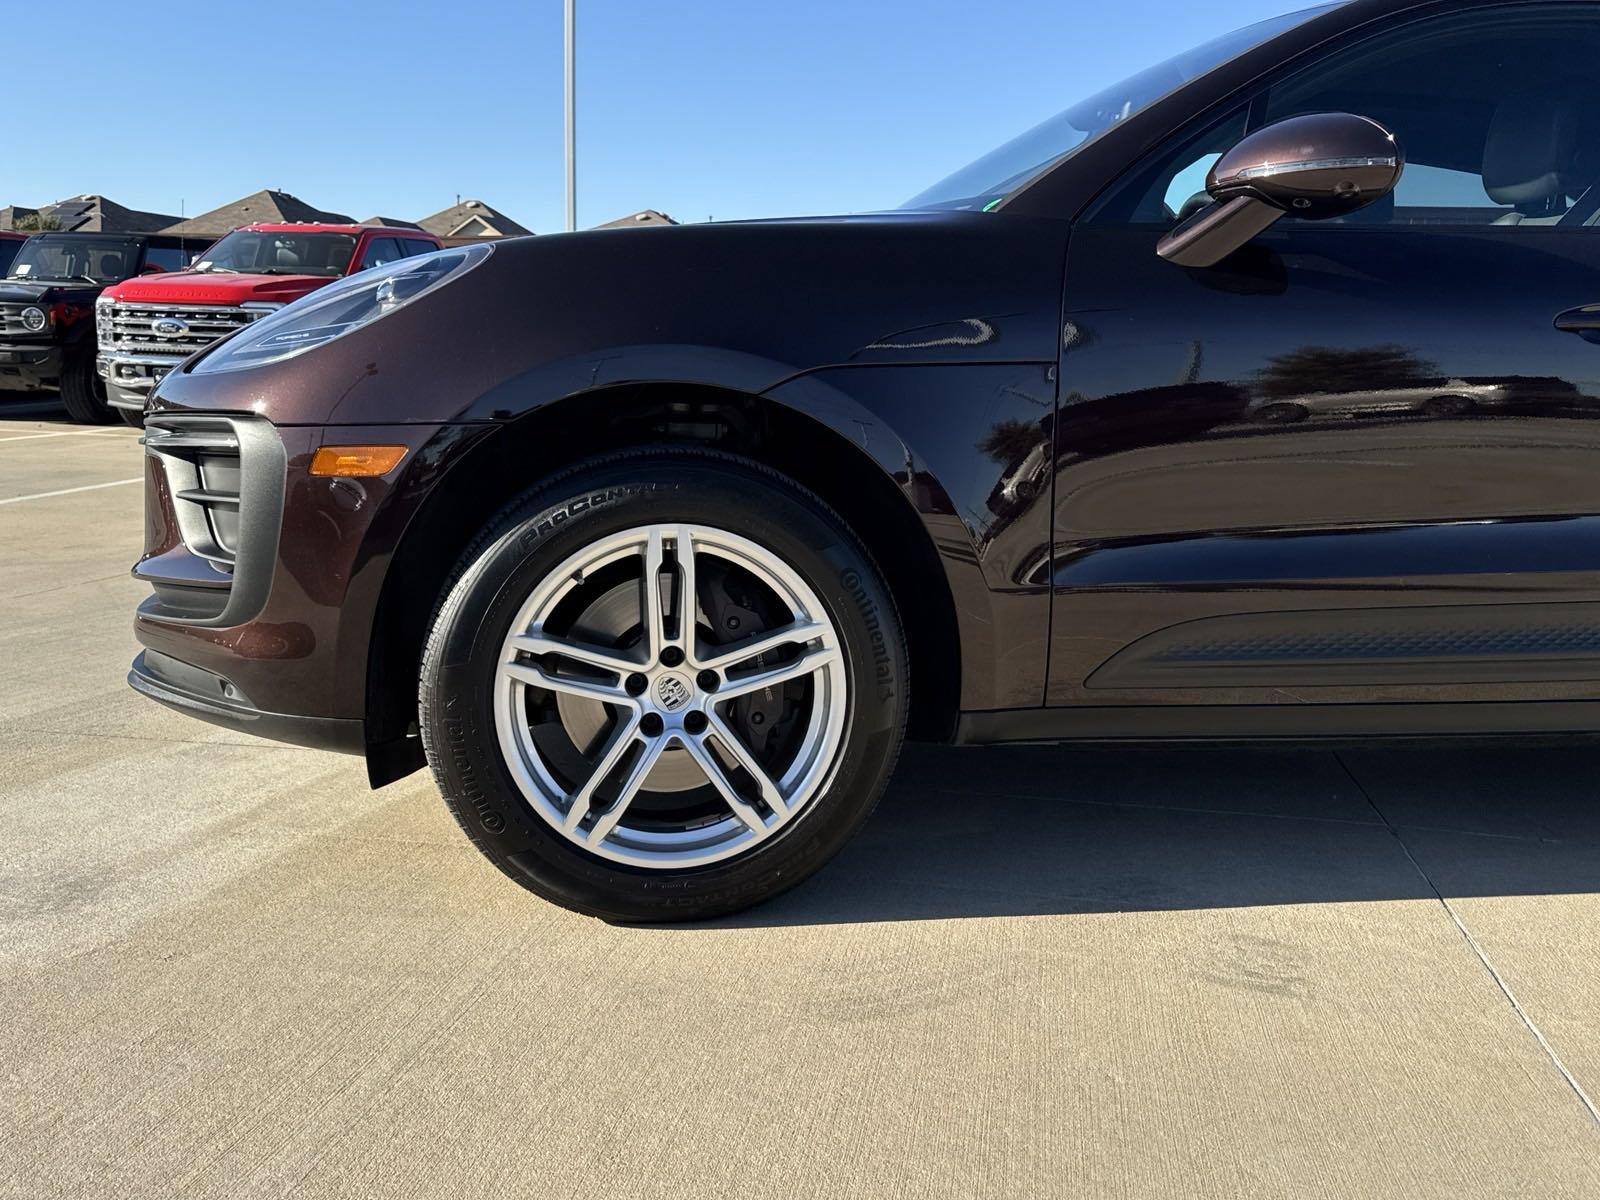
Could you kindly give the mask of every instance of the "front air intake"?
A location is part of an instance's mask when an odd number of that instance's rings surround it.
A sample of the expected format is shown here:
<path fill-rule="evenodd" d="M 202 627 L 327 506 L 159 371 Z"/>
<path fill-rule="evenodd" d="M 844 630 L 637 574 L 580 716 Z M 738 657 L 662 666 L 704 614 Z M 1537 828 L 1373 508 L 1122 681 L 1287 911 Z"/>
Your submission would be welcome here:
<path fill-rule="evenodd" d="M 143 562 L 138 573 L 153 586 L 165 619 L 189 623 L 224 625 L 248 620 L 262 608 L 272 576 L 283 503 L 285 457 L 281 441 L 269 421 L 251 417 L 156 414 L 145 419 L 145 453 L 157 460 L 187 565 L 169 554 Z"/>

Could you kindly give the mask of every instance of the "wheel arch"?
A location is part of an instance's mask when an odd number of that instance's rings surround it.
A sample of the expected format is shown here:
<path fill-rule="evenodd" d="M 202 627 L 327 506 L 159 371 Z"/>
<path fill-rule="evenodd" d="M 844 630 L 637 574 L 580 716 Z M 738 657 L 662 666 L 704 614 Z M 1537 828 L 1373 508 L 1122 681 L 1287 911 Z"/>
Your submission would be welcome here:
<path fill-rule="evenodd" d="M 369 778 L 378 787 L 423 766 L 420 744 L 413 735 L 418 669 L 427 629 L 455 561 L 473 534 L 514 497 L 546 475 L 582 457 L 631 447 L 686 445 L 723 449 L 777 470 L 818 495 L 845 519 L 881 567 L 906 627 L 913 683 L 908 731 L 912 738 L 942 742 L 953 736 L 960 708 L 962 643 L 952 589 L 936 543 L 913 505 L 889 471 L 843 432 L 859 417 L 837 399 L 829 412 L 808 412 L 757 393 L 704 384 L 654 382 L 620 384 L 579 392 L 526 412 L 468 448 L 442 477 L 407 523 L 387 569 L 375 611 L 366 658 L 366 724 Z"/>

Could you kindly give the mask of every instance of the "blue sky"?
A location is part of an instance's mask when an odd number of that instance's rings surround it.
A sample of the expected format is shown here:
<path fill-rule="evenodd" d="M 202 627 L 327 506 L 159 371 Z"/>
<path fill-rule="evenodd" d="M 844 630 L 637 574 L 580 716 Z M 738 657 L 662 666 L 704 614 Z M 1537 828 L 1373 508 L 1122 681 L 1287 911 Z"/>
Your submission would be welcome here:
<path fill-rule="evenodd" d="M 14 40 L 7 55 L 12 111 L 0 128 L 0 204 L 37 204 L 88 191 L 132 206 L 193 215 L 263 187 L 280 187 L 329 210 L 414 218 L 450 205 L 458 194 L 483 198 L 539 232 L 558 231 L 562 223 L 561 0 L 480 0 L 472 5 L 280 0 L 264 7 L 225 0 L 184 11 L 136 0 L 80 0 L 50 28 L 81 27 L 84 39 L 34 31 Z M 1231 28 L 1304 5 L 1308 0 L 1148 0 L 957 3 L 940 0 L 818 0 L 789 4 L 757 0 L 579 0 L 579 221 L 584 227 L 648 206 L 688 221 L 890 208 L 982 152 L 1103 85 Z"/>

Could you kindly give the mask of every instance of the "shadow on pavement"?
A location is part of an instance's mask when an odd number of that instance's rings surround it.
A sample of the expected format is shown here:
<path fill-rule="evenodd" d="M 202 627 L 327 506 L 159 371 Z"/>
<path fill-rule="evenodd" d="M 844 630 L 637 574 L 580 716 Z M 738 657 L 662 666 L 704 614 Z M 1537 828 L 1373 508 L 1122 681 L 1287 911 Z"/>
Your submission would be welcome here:
<path fill-rule="evenodd" d="M 55 421 L 66 422 L 71 420 L 56 393 L 28 393 L 0 391 L 0 423 L 8 421 Z"/>
<path fill-rule="evenodd" d="M 1476 747 L 1341 751 L 974 749 L 912 747 L 872 821 L 831 865 L 798 889 L 748 913 L 711 923 L 709 927 L 754 927 L 1016 915 L 1129 912 L 1290 904 L 1600 891 L 1600 746 Z"/>

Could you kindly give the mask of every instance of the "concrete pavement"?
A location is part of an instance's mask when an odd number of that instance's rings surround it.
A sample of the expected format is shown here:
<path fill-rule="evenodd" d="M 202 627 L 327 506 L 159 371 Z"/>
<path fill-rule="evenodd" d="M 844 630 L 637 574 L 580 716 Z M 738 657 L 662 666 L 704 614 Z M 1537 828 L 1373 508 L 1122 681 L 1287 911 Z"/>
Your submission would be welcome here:
<path fill-rule="evenodd" d="M 769 906 L 712 926 L 618 929 L 543 905 L 477 858 L 423 775 L 371 794 L 356 760 L 262 743 L 168 713 L 125 688 L 141 519 L 134 431 L 92 432 L 0 407 L 0 1195 L 11 1197 L 1036 1197 L 1600 1197 L 1600 966 L 1593 947 L 1600 920 L 1600 751 L 1584 747 L 1307 752 L 914 750 L 866 832 L 820 877 Z"/>

